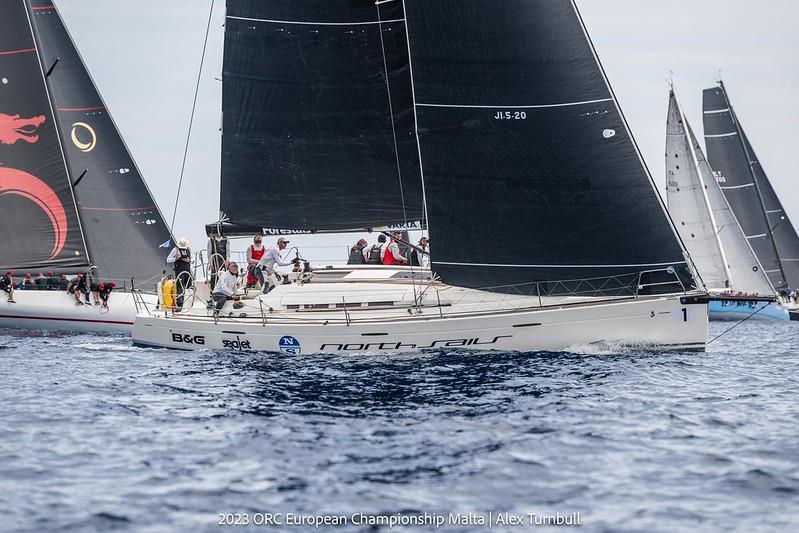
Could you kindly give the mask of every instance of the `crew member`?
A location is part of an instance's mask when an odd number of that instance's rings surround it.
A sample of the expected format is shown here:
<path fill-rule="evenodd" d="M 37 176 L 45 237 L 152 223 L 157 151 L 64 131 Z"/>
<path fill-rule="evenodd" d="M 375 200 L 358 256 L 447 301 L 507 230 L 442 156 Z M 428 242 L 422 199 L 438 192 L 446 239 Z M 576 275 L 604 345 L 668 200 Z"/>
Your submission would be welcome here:
<path fill-rule="evenodd" d="M 401 254 L 399 247 L 399 241 L 402 237 L 402 231 L 394 231 L 393 237 L 383 254 L 383 265 L 398 265 L 407 264 L 408 260 Z"/>
<path fill-rule="evenodd" d="M 16 303 L 13 298 L 14 292 L 13 272 L 8 271 L 0 277 L 0 289 L 8 294 L 8 299 L 6 300 L 10 303 Z"/>
<path fill-rule="evenodd" d="M 101 282 L 98 286 L 98 290 L 94 297 L 99 298 L 98 303 L 102 305 L 103 308 L 108 309 L 108 301 L 111 293 L 116 286 L 115 282 Z"/>
<path fill-rule="evenodd" d="M 367 245 L 367 241 L 364 239 L 360 239 L 352 248 L 351 246 L 348 262 L 347 264 L 366 264 L 367 260 L 365 249 Z"/>
<path fill-rule="evenodd" d="M 422 251 L 415 249 L 411 252 L 410 261 L 410 265 L 415 266 L 426 266 L 427 256 L 424 252 L 428 251 L 426 250 L 429 243 L 429 239 L 423 236 L 418 243 L 418 247 Z"/>
<path fill-rule="evenodd" d="M 189 241 L 185 238 L 181 238 L 178 242 L 176 247 L 174 247 L 167 258 L 166 262 L 173 265 L 176 284 L 176 312 L 181 311 L 183 306 L 185 293 L 188 289 L 192 287 L 191 264 L 192 261 Z"/>
<path fill-rule="evenodd" d="M 250 245 L 247 250 L 247 287 L 254 287 L 258 282 L 263 286 L 264 284 L 263 272 L 257 267 L 259 261 L 263 256 L 265 252 L 265 248 L 262 244 L 262 235 L 255 235 L 253 239 L 253 244 Z"/>
<path fill-rule="evenodd" d="M 75 297 L 76 303 L 77 306 L 84 305 L 80 295 L 85 295 L 86 302 L 91 305 L 89 298 L 89 283 L 86 274 L 78 273 L 74 279 L 70 280 L 66 288 L 67 292 Z"/>
<path fill-rule="evenodd" d="M 262 291 L 264 294 L 268 292 L 282 280 L 282 276 L 274 270 L 276 266 L 288 266 L 293 263 L 290 261 L 284 261 L 279 253 L 286 248 L 290 241 L 281 237 L 277 241 L 277 246 L 268 248 L 258 263 L 258 268 L 265 273 L 266 283 L 263 284 Z"/>
<path fill-rule="evenodd" d="M 366 260 L 367 264 L 383 264 L 383 260 L 384 248 L 386 247 L 386 243 L 387 239 L 385 235 L 381 233 L 378 237 L 377 243 L 370 248 L 366 254 Z"/>
<path fill-rule="evenodd" d="M 212 298 L 214 306 L 214 314 L 217 315 L 224 305 L 227 300 L 234 299 L 234 295 L 238 287 L 238 265 L 234 262 L 230 261 L 226 261 L 222 269 L 220 269 L 214 289 L 212 293 Z"/>

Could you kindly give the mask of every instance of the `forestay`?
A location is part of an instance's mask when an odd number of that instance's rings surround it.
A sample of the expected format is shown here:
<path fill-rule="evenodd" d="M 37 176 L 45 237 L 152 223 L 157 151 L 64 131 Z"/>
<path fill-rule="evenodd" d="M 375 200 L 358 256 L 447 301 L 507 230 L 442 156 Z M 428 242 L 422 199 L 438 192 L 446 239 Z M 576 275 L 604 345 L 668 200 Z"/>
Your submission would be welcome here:
<path fill-rule="evenodd" d="M 476 0 L 405 0 L 415 106 L 431 238 L 435 245 L 432 268 L 448 283 L 468 287 L 516 286 L 537 281 L 608 276 L 673 266 L 682 272 L 686 288 L 693 285 L 681 244 L 636 147 L 574 5 L 570 0 L 509 0 L 499 3 Z M 658 290 L 673 292 L 679 286 L 663 285 Z"/>
<path fill-rule="evenodd" d="M 420 224 L 423 218 L 422 190 L 414 128 L 403 8 L 400 1 L 376 3 L 372 0 L 286 0 L 267 2 L 255 0 L 228 0 L 227 5 L 223 78 L 223 118 L 221 208 L 233 228 L 260 228 L 269 232 L 368 230 L 394 224 Z"/>

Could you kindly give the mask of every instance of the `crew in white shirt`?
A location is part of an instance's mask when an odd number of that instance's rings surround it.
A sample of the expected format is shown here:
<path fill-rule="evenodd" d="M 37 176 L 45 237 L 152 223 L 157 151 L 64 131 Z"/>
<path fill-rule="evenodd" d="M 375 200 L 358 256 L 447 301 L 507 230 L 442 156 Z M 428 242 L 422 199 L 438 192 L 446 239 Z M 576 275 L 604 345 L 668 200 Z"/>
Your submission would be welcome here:
<path fill-rule="evenodd" d="M 224 305 L 227 300 L 232 299 L 238 287 L 238 265 L 231 261 L 226 264 L 224 270 L 220 270 L 212 295 L 215 311 L 218 312 Z"/>
<path fill-rule="evenodd" d="M 267 283 L 264 283 L 263 292 L 266 293 L 277 284 L 280 275 L 276 273 L 275 266 L 288 266 L 293 263 L 290 261 L 284 261 L 279 252 L 286 248 L 290 241 L 281 237 L 277 241 L 277 247 L 269 247 L 261 258 L 258 263 L 258 267 L 266 272 Z"/>

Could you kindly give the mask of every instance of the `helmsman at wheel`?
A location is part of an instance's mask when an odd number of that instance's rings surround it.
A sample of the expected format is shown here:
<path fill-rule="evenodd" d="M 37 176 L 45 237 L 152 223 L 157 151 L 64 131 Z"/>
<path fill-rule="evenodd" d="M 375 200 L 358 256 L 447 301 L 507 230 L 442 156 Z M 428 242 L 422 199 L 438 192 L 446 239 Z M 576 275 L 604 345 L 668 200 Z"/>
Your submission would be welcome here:
<path fill-rule="evenodd" d="M 185 238 L 181 238 L 178 242 L 176 247 L 172 249 L 166 261 L 169 264 L 173 264 L 177 294 L 176 301 L 176 311 L 182 310 L 186 290 L 192 287 L 191 263 L 192 261 L 189 241 Z"/>
<path fill-rule="evenodd" d="M 264 283 L 262 291 L 266 293 L 274 287 L 282 282 L 282 276 L 274 270 L 276 266 L 288 266 L 293 263 L 290 261 L 284 261 L 279 252 L 286 248 L 290 241 L 281 237 L 277 241 L 277 246 L 269 247 L 261 258 L 258 263 L 258 268 L 265 272 L 266 283 Z"/>

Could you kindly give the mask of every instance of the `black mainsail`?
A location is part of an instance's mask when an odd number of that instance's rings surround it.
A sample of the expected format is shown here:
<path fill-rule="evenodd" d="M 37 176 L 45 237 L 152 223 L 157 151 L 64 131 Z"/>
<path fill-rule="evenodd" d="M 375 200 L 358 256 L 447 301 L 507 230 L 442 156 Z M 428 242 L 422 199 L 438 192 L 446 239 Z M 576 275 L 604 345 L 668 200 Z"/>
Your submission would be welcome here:
<path fill-rule="evenodd" d="M 3 224 L 0 233 L 0 269 L 57 270 L 84 267 L 90 263 L 82 234 L 69 174 L 65 161 L 53 108 L 44 81 L 44 72 L 38 56 L 27 4 L 24 0 L 4 1 L 0 21 L 0 216 Z"/>
<path fill-rule="evenodd" d="M 500 5 L 482 0 L 405 0 L 413 91 L 431 240 L 435 243 L 432 268 L 449 284 L 476 288 L 530 283 L 542 280 L 584 279 L 674 267 L 682 273 L 686 288 L 694 283 L 688 271 L 684 251 L 631 135 L 572 0 L 506 0 Z M 663 285 L 661 290 L 673 292 L 676 287 Z"/>
<path fill-rule="evenodd" d="M 160 212 L 56 9 L 50 0 L 29 0 L 31 17 L 40 59 L 47 74 L 46 78 L 72 179 L 76 183 L 75 192 L 84 232 L 93 263 L 98 267 L 98 275 L 104 279 L 125 280 L 135 277 L 138 282 L 152 281 L 163 271 L 165 248 L 171 242 L 171 234 Z"/>
<path fill-rule="evenodd" d="M 301 232 L 362 230 L 393 225 L 413 225 L 423 221 L 423 207 L 402 2 L 365 0 L 285 0 L 266 2 L 255 0 L 228 0 L 224 45 L 221 209 L 232 227 Z"/>
<path fill-rule="evenodd" d="M 799 238 L 752 147 L 731 104 L 724 85 L 721 81 L 718 86 L 703 91 L 703 110 L 706 147 L 709 161 L 716 174 L 716 178 L 751 245 L 776 290 L 799 287 Z"/>

